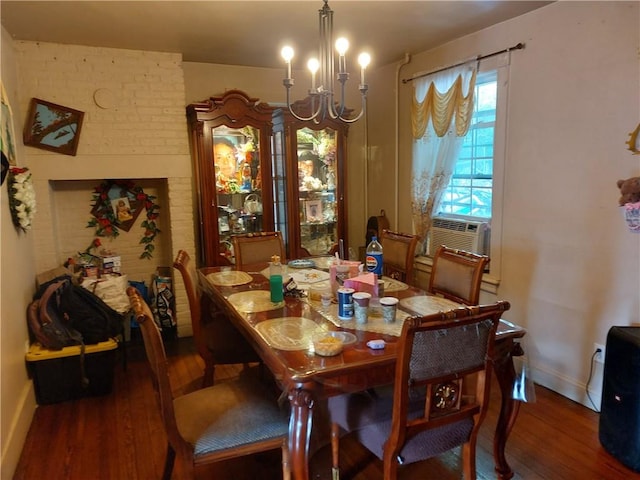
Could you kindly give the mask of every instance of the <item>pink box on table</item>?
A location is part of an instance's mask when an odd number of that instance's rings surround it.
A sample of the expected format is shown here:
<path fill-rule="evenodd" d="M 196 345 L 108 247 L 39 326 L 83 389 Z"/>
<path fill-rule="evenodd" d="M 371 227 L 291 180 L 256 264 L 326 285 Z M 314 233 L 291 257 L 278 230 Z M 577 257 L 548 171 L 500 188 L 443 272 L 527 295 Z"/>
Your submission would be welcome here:
<path fill-rule="evenodd" d="M 378 290 L 377 275 L 369 272 L 369 273 L 362 274 L 344 281 L 344 286 L 349 288 L 353 288 L 356 292 L 365 292 L 370 294 L 375 297 L 379 296 L 378 295 Z"/>

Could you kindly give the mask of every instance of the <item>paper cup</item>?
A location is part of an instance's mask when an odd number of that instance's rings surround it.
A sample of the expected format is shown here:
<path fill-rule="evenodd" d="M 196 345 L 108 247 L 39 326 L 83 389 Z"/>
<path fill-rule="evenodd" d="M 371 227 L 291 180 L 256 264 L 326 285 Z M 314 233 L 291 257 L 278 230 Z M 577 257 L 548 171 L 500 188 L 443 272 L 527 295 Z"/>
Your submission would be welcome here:
<path fill-rule="evenodd" d="M 364 292 L 355 292 L 353 295 L 354 311 L 354 315 L 357 323 L 362 324 L 367 323 L 368 319 L 368 312 L 371 294 Z"/>
<path fill-rule="evenodd" d="M 382 308 L 383 319 L 385 323 L 392 323 L 396 321 L 396 315 L 397 305 L 399 301 L 396 297 L 384 297 L 380 299 L 380 304 Z"/>

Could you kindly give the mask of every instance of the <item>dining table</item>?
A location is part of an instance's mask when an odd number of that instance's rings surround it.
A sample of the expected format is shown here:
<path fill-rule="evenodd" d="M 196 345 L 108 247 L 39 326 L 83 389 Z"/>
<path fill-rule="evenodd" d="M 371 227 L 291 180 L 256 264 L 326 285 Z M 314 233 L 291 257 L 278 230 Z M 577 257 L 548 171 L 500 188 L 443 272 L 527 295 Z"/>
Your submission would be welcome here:
<path fill-rule="evenodd" d="M 289 445 L 292 475 L 295 480 L 309 480 L 309 448 L 314 409 L 320 401 L 333 395 L 364 390 L 393 383 L 399 338 L 404 319 L 414 315 L 425 315 L 456 308 L 460 305 L 394 279 L 384 277 L 384 295 L 399 298 L 395 323 L 384 322 L 376 297 L 372 297 L 367 324 L 358 324 L 353 320 L 339 319 L 337 302 L 323 303 L 309 294 L 309 290 L 332 289 L 332 283 L 328 269 L 333 260 L 330 256 L 309 261 L 285 264 L 285 282 L 292 277 L 297 287 L 285 294 L 283 301 L 274 303 L 270 300 L 268 263 L 245 265 L 240 269 L 230 266 L 204 267 L 198 269 L 199 282 L 203 292 L 249 340 L 288 398 L 290 406 Z M 520 401 L 513 396 L 516 373 L 513 357 L 523 355 L 521 341 L 527 330 L 502 318 L 497 329 L 492 364 L 501 393 L 501 405 L 495 429 L 493 451 L 497 478 L 504 480 L 512 478 L 514 474 L 505 457 L 507 439 L 517 417 Z M 340 355 L 322 356 L 314 352 L 313 339 L 316 335 L 332 331 L 343 340 L 344 347 Z M 384 349 L 372 349 L 367 344 L 372 340 L 384 340 Z"/>

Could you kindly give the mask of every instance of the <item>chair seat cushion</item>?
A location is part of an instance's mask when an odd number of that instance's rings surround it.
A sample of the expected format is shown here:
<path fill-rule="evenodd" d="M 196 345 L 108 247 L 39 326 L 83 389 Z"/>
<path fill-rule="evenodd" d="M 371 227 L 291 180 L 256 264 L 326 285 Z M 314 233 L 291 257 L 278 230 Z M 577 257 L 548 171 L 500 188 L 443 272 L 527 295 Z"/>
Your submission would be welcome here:
<path fill-rule="evenodd" d="M 393 387 L 389 386 L 372 391 L 341 395 L 329 399 L 329 406 L 332 422 L 336 423 L 347 432 L 352 432 L 361 443 L 379 458 L 383 460 L 383 447 L 391 431 L 391 419 L 393 404 Z M 473 420 L 468 418 L 458 422 L 421 432 L 407 439 L 399 454 L 402 459 L 400 463 L 408 464 L 442 454 L 447 451 L 468 441 L 473 427 Z M 424 407 L 424 395 L 417 395 L 409 401 L 408 418 L 413 419 L 422 416 Z"/>
<path fill-rule="evenodd" d="M 280 437 L 284 438 L 288 433 L 288 413 L 279 408 L 273 394 L 255 379 L 241 379 L 217 384 L 174 399 L 175 415 L 178 429 L 185 440 L 194 446 L 194 455 L 196 456 Z"/>

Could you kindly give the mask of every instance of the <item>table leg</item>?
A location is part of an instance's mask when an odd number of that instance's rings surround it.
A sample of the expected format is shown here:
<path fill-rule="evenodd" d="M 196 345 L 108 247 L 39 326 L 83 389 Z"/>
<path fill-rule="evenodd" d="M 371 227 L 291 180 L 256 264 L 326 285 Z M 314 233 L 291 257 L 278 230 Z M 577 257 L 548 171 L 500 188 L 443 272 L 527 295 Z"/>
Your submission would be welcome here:
<path fill-rule="evenodd" d="M 507 439 L 516 420 L 520 406 L 520 402 L 513 399 L 512 393 L 515 381 L 515 370 L 513 360 L 513 356 L 519 356 L 524 354 L 519 343 L 511 341 L 499 346 L 496 344 L 497 350 L 493 365 L 495 374 L 498 381 L 501 392 L 501 407 L 497 423 L 494 440 L 494 453 L 495 469 L 498 475 L 499 480 L 507 480 L 512 478 L 514 474 L 505 457 L 505 450 Z"/>
<path fill-rule="evenodd" d="M 309 442 L 312 426 L 314 399 L 312 392 L 303 386 L 298 385 L 292 388 L 289 392 L 288 396 L 291 408 L 291 412 L 289 430 L 289 446 L 293 477 L 294 480 L 308 480 L 309 476 L 308 458 Z"/>

